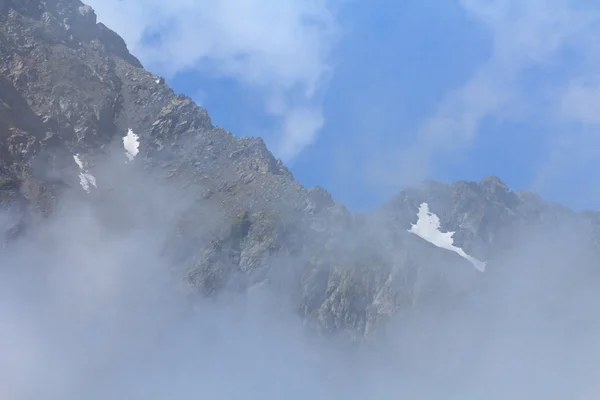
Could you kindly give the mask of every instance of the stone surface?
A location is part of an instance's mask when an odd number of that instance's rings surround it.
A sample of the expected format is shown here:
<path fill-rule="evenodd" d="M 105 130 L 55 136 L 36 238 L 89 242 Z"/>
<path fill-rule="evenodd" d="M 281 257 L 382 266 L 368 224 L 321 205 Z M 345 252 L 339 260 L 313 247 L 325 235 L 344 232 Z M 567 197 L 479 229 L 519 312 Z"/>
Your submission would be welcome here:
<path fill-rule="evenodd" d="M 127 171 L 103 176 L 100 166 L 130 128 L 140 139 L 140 151 L 132 164 L 166 187 L 182 188 L 196 200 L 177 216 L 179 223 L 164 242 L 165 257 L 185 270 L 184 278 L 203 296 L 216 296 L 223 291 L 276 287 L 282 275 L 290 279 L 293 290 L 284 291 L 299 315 L 323 333 L 343 332 L 353 339 L 369 335 L 390 317 L 402 311 L 435 304 L 446 307 L 500 272 L 506 252 L 517 247 L 527 231 L 555 232 L 572 227 L 596 250 L 600 241 L 600 218 L 598 213 L 579 213 L 545 202 L 531 193 L 511 191 L 498 177 L 488 177 L 479 182 L 457 182 L 451 185 L 430 181 L 404 191 L 372 214 L 352 214 L 321 188 L 303 188 L 281 162 L 270 153 L 260 138 L 239 138 L 213 125 L 207 112 L 185 96 L 175 94 L 161 78 L 145 70 L 118 35 L 97 21 L 93 10 L 78 0 L 0 0 L 0 206 L 10 217 L 0 221 L 5 246 L 52 215 L 66 191 L 78 188 L 80 170 L 72 156 L 79 153 L 90 173 L 98 173 L 98 188 L 79 200 L 97 204 L 115 229 L 124 229 L 127 216 L 107 211 L 116 193 L 127 196 Z M 455 244 L 477 258 L 488 262 L 488 272 L 481 274 L 455 254 L 440 249 L 407 232 L 422 202 L 427 202 L 445 231 L 455 231 Z"/>

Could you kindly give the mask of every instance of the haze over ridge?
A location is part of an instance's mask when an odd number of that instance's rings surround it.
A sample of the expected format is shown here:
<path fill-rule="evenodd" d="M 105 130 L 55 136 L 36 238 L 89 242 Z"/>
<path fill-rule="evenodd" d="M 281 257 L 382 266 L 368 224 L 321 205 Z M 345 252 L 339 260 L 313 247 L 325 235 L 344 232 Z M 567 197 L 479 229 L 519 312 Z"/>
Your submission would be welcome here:
<path fill-rule="evenodd" d="M 303 188 L 258 138 L 239 138 L 212 124 L 209 114 L 184 95 L 176 95 L 160 77 L 144 70 L 119 37 L 97 22 L 90 8 L 75 0 L 0 1 L 0 8 L 0 195 L 2 240 L 0 276 L 0 340 L 8 350 L 0 360 L 0 375 L 8 378 L 0 386 L 0 395 L 9 399 L 66 398 L 160 398 L 196 395 L 217 398 L 398 398 L 399 394 L 412 398 L 592 398 L 596 395 L 598 267 L 599 213 L 577 212 L 545 201 L 530 192 L 513 191 L 497 177 L 448 185 L 430 180 L 407 188 L 372 213 L 353 214 L 321 188 Z M 410 232 L 422 204 L 427 204 L 441 232 L 454 232 L 453 244 L 487 265 L 484 274 L 474 269 L 469 261 Z"/>

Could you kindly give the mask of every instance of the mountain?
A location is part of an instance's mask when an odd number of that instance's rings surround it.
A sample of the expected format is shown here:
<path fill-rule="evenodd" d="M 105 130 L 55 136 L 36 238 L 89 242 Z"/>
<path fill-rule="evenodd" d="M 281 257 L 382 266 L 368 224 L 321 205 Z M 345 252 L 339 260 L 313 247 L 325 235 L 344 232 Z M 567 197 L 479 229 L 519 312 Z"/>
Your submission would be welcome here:
<path fill-rule="evenodd" d="M 593 270 L 600 241 L 600 213 L 581 213 L 547 202 L 531 192 L 510 190 L 498 177 L 488 177 L 480 181 L 449 184 L 429 181 L 405 190 L 374 212 L 354 215 L 322 188 L 305 188 L 296 181 L 288 169 L 269 152 L 261 138 L 238 137 L 212 123 L 207 111 L 168 87 L 163 78 L 145 70 L 118 35 L 97 21 L 93 9 L 77 0 L 0 0 L 0 205 L 4 213 L 0 221 L 5 249 L 27 239 L 77 204 L 86 204 L 112 234 L 120 236 L 139 227 L 161 227 L 156 242 L 165 264 L 171 266 L 196 294 L 213 299 L 228 293 L 249 295 L 258 291 L 274 292 L 308 324 L 324 334 L 344 334 L 353 339 L 368 337 L 392 317 L 419 310 L 449 310 L 473 296 L 482 296 L 510 274 L 552 276 L 550 272 L 578 262 L 578 276 Z"/>

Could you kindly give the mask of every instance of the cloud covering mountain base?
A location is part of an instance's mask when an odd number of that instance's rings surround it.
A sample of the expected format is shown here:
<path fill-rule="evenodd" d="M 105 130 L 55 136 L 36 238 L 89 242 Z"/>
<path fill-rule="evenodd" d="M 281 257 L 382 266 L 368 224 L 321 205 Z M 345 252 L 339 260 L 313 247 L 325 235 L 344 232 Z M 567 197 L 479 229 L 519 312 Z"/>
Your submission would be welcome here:
<path fill-rule="evenodd" d="M 593 399 L 597 397 L 599 274 L 600 213 L 578 213 L 543 201 L 530 193 L 513 192 L 497 178 L 448 185 L 431 182 L 404 191 L 376 212 L 358 215 L 348 211 L 321 188 L 303 188 L 259 139 L 241 139 L 213 125 L 206 111 L 184 96 L 176 95 L 161 80 L 141 67 L 119 37 L 97 23 L 91 10 L 75 0 L 20 1 L 0 1 L 0 217 L 3 239 L 0 251 L 0 396 L 9 400 L 202 397 L 225 399 L 427 398 L 432 399 Z M 488 262 L 481 274 L 462 255 L 434 246 L 408 230 L 419 221 L 418 206 L 426 203 L 432 214 L 421 213 L 430 228 L 447 233 L 442 245 Z M 318 68 L 305 70 L 300 63 L 288 82 L 304 87 Z M 290 54 L 274 37 L 268 37 L 284 56 Z M 297 13 L 284 7 L 277 10 L 293 12 L 284 21 L 297 21 Z M 285 109 L 276 97 L 270 105 L 274 111 Z M 316 16 L 296 4 L 302 15 Z"/>
<path fill-rule="evenodd" d="M 181 270 L 160 252 L 175 221 L 169 213 L 162 215 L 155 212 L 170 203 L 173 210 L 186 207 L 185 195 L 154 185 L 140 170 L 131 169 L 128 178 L 135 182 L 112 194 L 107 207 L 120 203 L 143 185 L 153 195 L 114 212 L 128 214 L 127 225 L 107 225 L 94 203 L 68 202 L 46 225 L 2 250 L 3 267 L 0 273 L 0 341 L 5 349 L 0 360 L 0 375 L 5 377 L 0 387 L 2 398 L 24 400 L 43 397 L 67 399 L 157 399 L 199 396 L 215 399 L 314 399 L 345 398 L 520 399 L 595 399 L 600 347 L 596 339 L 600 327 L 597 315 L 595 256 L 576 240 L 562 242 L 565 232 L 523 232 L 527 239 L 521 248 L 505 254 L 487 273 L 483 284 L 452 305 L 435 304 L 403 310 L 360 346 L 335 335 L 322 338 L 303 323 L 286 294 L 293 285 L 292 277 L 281 281 L 282 290 L 270 290 L 269 286 L 242 292 L 225 292 L 213 300 L 197 296 L 181 278 Z M 559 241 L 560 253 L 552 253 L 553 242 Z"/>

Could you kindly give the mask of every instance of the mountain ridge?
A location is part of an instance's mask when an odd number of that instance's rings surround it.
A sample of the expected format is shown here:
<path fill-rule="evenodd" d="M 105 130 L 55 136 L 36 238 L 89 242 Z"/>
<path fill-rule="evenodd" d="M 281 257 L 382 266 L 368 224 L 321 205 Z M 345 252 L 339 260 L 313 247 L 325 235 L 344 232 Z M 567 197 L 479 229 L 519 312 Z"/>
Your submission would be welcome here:
<path fill-rule="evenodd" d="M 433 303 L 440 305 L 453 302 L 497 272 L 508 250 L 520 248 L 525 233 L 559 229 L 584 231 L 595 252 L 600 239 L 600 219 L 596 213 L 579 213 L 523 192 L 513 192 L 498 177 L 487 177 L 478 182 L 459 181 L 451 185 L 430 181 L 403 191 L 374 212 L 353 214 L 321 187 L 304 188 L 259 138 L 237 137 L 227 130 L 214 126 L 207 112 L 186 95 L 176 94 L 160 77 L 145 70 L 118 35 L 97 21 L 93 10 L 78 0 L 0 0 L 0 204 L 10 217 L 2 225 L 6 244 L 50 219 L 67 197 L 92 204 L 116 231 L 128 229 L 124 222 L 143 212 L 128 204 L 151 203 L 152 193 L 129 182 L 142 174 L 186 200 L 169 221 L 163 252 L 169 263 L 179 266 L 196 293 L 210 297 L 226 291 L 243 292 L 255 287 L 276 286 L 281 274 L 288 276 L 288 296 L 299 316 L 323 333 L 343 332 L 356 339 L 368 336 L 396 313 Z M 485 274 L 475 271 L 467 261 L 408 232 L 423 202 L 439 218 L 442 232 L 454 232 L 454 245 L 488 264 Z M 130 130 L 139 137 L 139 153 L 128 164 L 121 142 Z M 81 174 L 92 174 L 95 182 L 87 193 L 80 188 Z"/>

